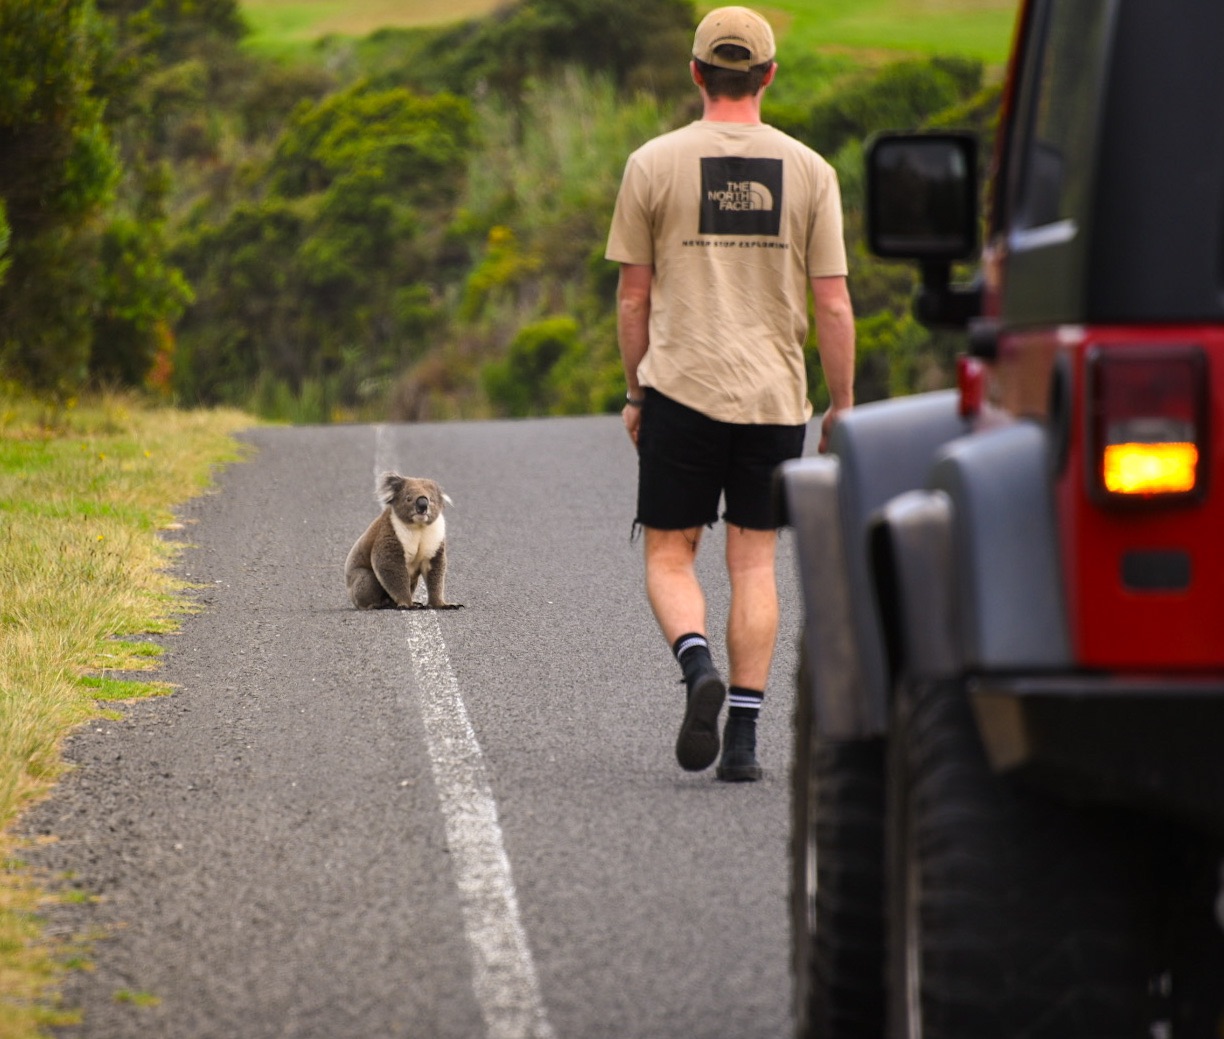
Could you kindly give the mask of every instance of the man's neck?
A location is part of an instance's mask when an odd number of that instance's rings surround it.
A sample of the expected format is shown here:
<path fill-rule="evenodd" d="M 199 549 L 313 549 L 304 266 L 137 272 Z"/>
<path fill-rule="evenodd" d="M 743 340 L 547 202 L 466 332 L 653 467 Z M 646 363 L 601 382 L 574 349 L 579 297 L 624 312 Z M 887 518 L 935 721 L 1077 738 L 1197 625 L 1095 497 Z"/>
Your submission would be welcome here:
<path fill-rule="evenodd" d="M 724 97 L 714 98 L 704 97 L 703 118 L 707 121 L 748 124 L 758 124 L 762 122 L 760 114 L 761 99 L 760 94 L 740 99 L 732 99 Z"/>

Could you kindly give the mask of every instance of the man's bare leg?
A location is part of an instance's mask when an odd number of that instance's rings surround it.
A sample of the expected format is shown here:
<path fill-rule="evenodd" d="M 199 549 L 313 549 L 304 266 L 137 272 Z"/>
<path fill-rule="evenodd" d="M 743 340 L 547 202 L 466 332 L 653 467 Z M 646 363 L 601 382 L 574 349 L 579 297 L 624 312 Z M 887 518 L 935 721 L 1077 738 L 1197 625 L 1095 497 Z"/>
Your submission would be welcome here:
<path fill-rule="evenodd" d="M 660 530 L 644 527 L 645 572 L 647 595 L 659 626 L 670 646 L 682 635 L 692 632 L 706 633 L 706 608 L 704 595 L 696 575 L 695 564 L 702 528 L 698 527 L 685 530 Z"/>
<path fill-rule="evenodd" d="M 676 758 L 685 770 L 700 771 L 710 766 L 719 754 L 718 718 L 725 696 L 725 685 L 712 663 L 705 638 L 705 598 L 696 575 L 695 563 L 701 532 L 699 527 L 680 531 L 665 531 L 645 527 L 645 548 L 647 593 L 659 627 L 677 655 L 684 673 L 687 690 L 685 715 L 676 744 Z M 700 648 L 681 652 L 681 641 L 699 642 Z"/>
<path fill-rule="evenodd" d="M 776 579 L 776 530 L 763 531 L 727 526 L 726 559 L 731 588 L 731 597 L 727 628 L 727 642 L 731 684 L 762 691 L 767 684 L 779 626 L 779 609 Z"/>

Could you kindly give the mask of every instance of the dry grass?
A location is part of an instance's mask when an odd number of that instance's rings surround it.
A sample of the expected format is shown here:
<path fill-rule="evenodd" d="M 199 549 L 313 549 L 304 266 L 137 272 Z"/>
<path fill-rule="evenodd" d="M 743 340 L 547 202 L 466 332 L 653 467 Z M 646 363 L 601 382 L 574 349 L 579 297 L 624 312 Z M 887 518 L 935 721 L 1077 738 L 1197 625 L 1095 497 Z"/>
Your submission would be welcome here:
<path fill-rule="evenodd" d="M 107 396 L 53 413 L 0 390 L 0 859 L 0 1039 L 28 1039 L 71 1017 L 54 1009 L 54 983 L 70 950 L 53 947 L 42 935 L 36 912 L 43 896 L 19 861 L 20 847 L 11 830 L 22 810 L 49 792 L 62 770 L 60 747 L 65 734 L 100 711 L 105 701 L 163 691 L 157 683 L 123 683 L 121 677 L 156 666 L 157 647 L 125 636 L 170 631 L 187 608 L 181 586 L 165 572 L 174 550 L 157 532 L 173 521 L 172 506 L 206 490 L 216 467 L 240 456 L 231 434 L 252 420 L 234 411 L 187 412 L 142 406 L 129 397 Z"/>

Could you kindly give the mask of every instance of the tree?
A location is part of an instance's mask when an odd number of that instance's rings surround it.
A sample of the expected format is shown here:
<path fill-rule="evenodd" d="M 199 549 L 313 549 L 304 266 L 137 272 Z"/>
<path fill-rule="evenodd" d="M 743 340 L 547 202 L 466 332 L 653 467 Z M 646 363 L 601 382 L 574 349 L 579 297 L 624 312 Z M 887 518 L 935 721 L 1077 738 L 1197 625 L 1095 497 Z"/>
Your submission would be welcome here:
<path fill-rule="evenodd" d="M 100 273 L 90 370 L 95 379 L 136 387 L 146 380 L 161 351 L 174 343 L 168 332 L 168 324 L 178 318 L 193 295 L 181 271 L 167 261 L 163 221 L 158 212 L 146 220 L 140 215 L 117 214 L 101 234 L 99 257 Z"/>
<path fill-rule="evenodd" d="M 155 59 L 158 65 L 166 66 L 200 55 L 202 49 L 217 43 L 235 43 L 248 31 L 237 0 L 95 0 L 98 12 L 116 19 L 127 42 L 143 54 Z"/>
<path fill-rule="evenodd" d="M 89 354 L 93 293 L 89 269 L 96 251 L 89 222 L 111 200 L 121 169 L 103 119 L 104 103 L 91 92 L 105 33 L 90 0 L 0 0 L 0 151 L 0 198 L 5 204 L 10 232 L 10 272 L 0 291 L 0 366 L 40 390 L 72 391 L 85 377 Z"/>
<path fill-rule="evenodd" d="M 264 376 L 270 400 L 273 382 L 300 396 L 309 388 L 327 408 L 352 404 L 373 381 L 386 380 L 413 359 L 438 307 L 433 286 L 440 267 L 436 261 L 468 161 L 472 118 L 469 103 L 448 94 L 425 98 L 404 89 L 380 90 L 362 81 L 322 101 L 296 108 L 260 176 L 264 197 L 241 203 L 215 224 L 202 223 L 183 238 L 177 254 L 197 290 L 197 301 L 181 323 L 183 351 L 175 385 L 191 399 L 246 401 L 256 376 Z"/>
<path fill-rule="evenodd" d="M 389 189 L 406 192 L 416 202 L 452 200 L 459 185 L 453 174 L 463 165 L 470 140 L 470 104 L 449 94 L 423 97 L 405 89 L 379 90 L 362 81 L 314 105 L 301 107 L 291 117 L 267 171 L 269 189 L 284 196 L 294 197 L 325 190 L 339 178 L 359 169 L 376 170 Z"/>
<path fill-rule="evenodd" d="M 848 141 L 861 140 L 879 129 L 917 128 L 927 123 L 933 116 L 973 95 L 982 88 L 983 68 L 981 62 L 965 59 L 936 57 L 890 63 L 877 70 L 868 70 L 848 76 L 837 88 L 815 102 L 807 114 L 792 125 L 782 125 L 824 154 L 832 155 Z M 795 119 L 794 112 L 787 112 L 788 119 Z"/>
<path fill-rule="evenodd" d="M 118 174 L 116 156 L 102 122 L 103 103 L 91 93 L 103 30 L 88 0 L 0 0 L 0 124 L 0 196 L 6 200 L 9 223 L 18 243 L 51 227 L 80 225 L 109 198 Z"/>
<path fill-rule="evenodd" d="M 413 47 L 402 73 L 425 88 L 441 87 L 469 96 L 487 87 L 506 97 L 519 98 L 530 79 L 550 80 L 567 63 L 591 73 L 606 73 L 626 92 L 647 89 L 666 97 L 692 88 L 686 70 L 696 16 L 692 0 L 624 0 L 614 5 L 602 0 L 520 0 L 497 9 L 491 14 L 430 36 L 429 48 Z"/>

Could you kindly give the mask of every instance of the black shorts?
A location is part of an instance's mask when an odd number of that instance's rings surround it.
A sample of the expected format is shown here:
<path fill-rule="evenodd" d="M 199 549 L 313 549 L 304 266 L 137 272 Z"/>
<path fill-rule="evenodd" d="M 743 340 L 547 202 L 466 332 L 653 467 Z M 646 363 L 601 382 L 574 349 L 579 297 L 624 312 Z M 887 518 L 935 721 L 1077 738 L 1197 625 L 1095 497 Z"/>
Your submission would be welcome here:
<path fill-rule="evenodd" d="M 639 475 L 636 523 L 659 530 L 680 530 L 713 524 L 718 518 L 719 498 L 725 495 L 724 519 L 730 524 L 754 530 L 777 529 L 772 502 L 773 471 L 783 462 L 802 455 L 807 426 L 739 424 L 716 421 L 647 387 L 638 435 Z"/>

